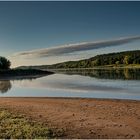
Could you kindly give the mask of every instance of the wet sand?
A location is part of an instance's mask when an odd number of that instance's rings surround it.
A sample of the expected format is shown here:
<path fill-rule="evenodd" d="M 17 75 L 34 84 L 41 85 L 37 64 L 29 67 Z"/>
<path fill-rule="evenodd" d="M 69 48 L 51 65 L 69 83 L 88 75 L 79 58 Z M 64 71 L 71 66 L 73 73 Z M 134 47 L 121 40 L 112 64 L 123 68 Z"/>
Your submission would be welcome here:
<path fill-rule="evenodd" d="M 115 100 L 93 99 L 68 98 L 0 98 L 0 107 L 9 109 L 12 113 L 20 113 L 35 121 L 43 122 L 56 131 L 62 131 L 65 133 L 60 138 L 103 138 L 129 138 L 127 139 L 134 138 L 132 139 L 139 138 L 140 140 L 140 101 L 120 100 Z"/>

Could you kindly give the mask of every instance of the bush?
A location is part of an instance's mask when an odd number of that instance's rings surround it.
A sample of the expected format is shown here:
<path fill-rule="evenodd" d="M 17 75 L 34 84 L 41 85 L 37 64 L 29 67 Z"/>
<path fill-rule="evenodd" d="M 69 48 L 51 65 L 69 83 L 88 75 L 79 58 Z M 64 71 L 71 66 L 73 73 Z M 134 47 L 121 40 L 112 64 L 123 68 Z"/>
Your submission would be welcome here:
<path fill-rule="evenodd" d="M 44 125 L 40 123 L 29 120 L 23 116 L 21 115 L 16 114 L 12 114 L 12 113 L 5 109 L 0 109 L 0 139 L 46 139 L 53 138 L 52 134 L 53 134 L 51 129 L 48 128 Z"/>

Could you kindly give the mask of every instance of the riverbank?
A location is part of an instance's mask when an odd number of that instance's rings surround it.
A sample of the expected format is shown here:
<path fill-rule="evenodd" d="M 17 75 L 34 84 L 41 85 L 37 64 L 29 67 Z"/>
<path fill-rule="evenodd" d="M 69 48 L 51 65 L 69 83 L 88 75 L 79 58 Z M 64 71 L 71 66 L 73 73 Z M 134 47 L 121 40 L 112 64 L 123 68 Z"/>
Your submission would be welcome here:
<path fill-rule="evenodd" d="M 140 69 L 140 64 L 133 64 L 125 65 L 121 64 L 123 65 L 108 65 L 100 66 L 96 66 L 89 68 L 61 68 L 53 69 L 49 69 L 47 70 L 55 71 L 59 71 L 64 70 L 62 71 L 66 70 L 68 71 L 75 70 L 96 70 L 100 69 L 98 70 L 103 69 L 103 70 L 110 69 L 117 69 L 115 70 L 122 69 Z M 40 68 L 40 69 L 45 70 L 47 69 Z"/>
<path fill-rule="evenodd" d="M 7 109 L 14 114 L 21 114 L 36 122 L 40 122 L 46 124 L 50 128 L 57 134 L 58 138 L 118 138 L 140 138 L 140 101 L 120 100 L 116 100 L 92 99 L 70 98 L 0 98 L 0 108 Z"/>

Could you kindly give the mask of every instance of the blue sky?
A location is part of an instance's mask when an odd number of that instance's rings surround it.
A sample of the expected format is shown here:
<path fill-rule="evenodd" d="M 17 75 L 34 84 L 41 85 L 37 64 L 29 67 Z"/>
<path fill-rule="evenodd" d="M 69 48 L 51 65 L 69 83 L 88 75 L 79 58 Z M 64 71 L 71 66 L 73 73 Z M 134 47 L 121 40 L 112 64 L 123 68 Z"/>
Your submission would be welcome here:
<path fill-rule="evenodd" d="M 10 57 L 15 53 L 45 48 L 51 48 L 67 44 L 72 44 L 84 42 L 90 42 L 104 40 L 109 40 L 116 39 L 121 37 L 125 37 L 134 36 L 140 35 L 140 2 L 0 2 L 0 43 L 1 55 L 10 58 L 14 66 L 18 65 L 43 64 L 49 64 L 59 62 L 66 60 L 74 60 L 81 59 L 93 56 L 97 54 L 118 51 L 132 50 L 136 49 L 140 49 L 140 41 L 132 42 L 134 43 L 125 44 L 117 46 L 113 46 L 109 48 L 103 48 L 95 50 L 86 51 L 54 57 L 30 58 L 22 58 L 20 57 L 17 59 Z"/>

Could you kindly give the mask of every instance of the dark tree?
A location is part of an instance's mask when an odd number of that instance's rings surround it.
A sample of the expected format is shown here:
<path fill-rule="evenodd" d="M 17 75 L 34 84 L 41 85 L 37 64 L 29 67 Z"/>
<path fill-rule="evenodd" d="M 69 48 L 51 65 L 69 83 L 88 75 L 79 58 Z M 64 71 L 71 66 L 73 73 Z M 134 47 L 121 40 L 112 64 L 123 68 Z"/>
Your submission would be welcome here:
<path fill-rule="evenodd" d="M 4 69 L 10 69 L 11 63 L 9 60 L 4 57 L 0 57 L 0 69 L 6 70 Z"/>

